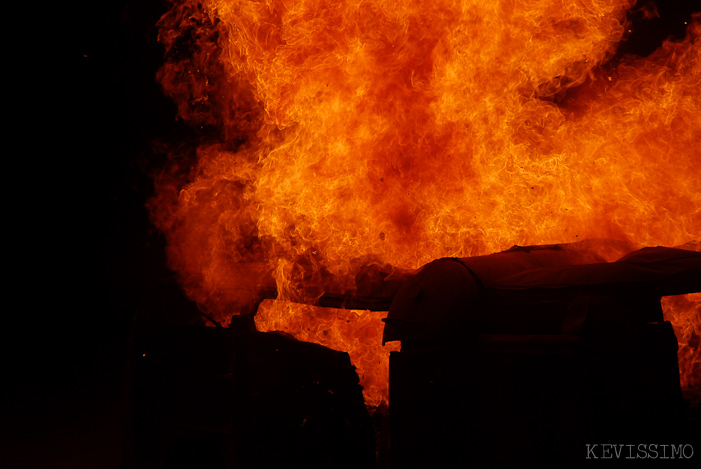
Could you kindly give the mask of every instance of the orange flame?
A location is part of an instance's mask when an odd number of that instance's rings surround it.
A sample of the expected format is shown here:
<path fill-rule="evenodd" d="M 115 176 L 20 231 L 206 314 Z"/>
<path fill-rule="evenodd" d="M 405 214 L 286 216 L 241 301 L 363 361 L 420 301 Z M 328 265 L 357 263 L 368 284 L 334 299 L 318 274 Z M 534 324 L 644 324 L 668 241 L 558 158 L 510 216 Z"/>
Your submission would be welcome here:
<path fill-rule="evenodd" d="M 682 387 L 689 388 L 701 388 L 701 293 L 664 297 L 662 303 L 665 319 L 671 322 L 679 344 L 678 356 Z"/>
<path fill-rule="evenodd" d="M 701 239 L 701 40 L 701 16 L 695 15 L 682 42 L 667 41 L 649 57 L 611 58 L 626 33 L 626 14 L 633 0 L 512 1 L 455 0 L 369 1 L 281 0 L 184 0 L 161 19 L 161 37 L 168 58 L 158 77 L 178 105 L 180 118 L 213 130 L 197 149 L 193 167 L 183 159 L 158 179 L 156 196 L 150 203 L 154 221 L 168 236 L 170 265 L 178 272 L 187 294 L 221 321 L 254 303 L 261 290 L 277 290 L 279 299 L 312 304 L 325 292 L 358 293 L 355 277 L 361 267 L 373 263 L 411 270 L 439 257 L 482 255 L 519 245 L 562 243 L 600 236 L 638 244 L 674 246 Z M 687 330 L 699 314 L 671 313 L 678 331 Z"/>
<path fill-rule="evenodd" d="M 347 351 L 357 371 L 363 391 L 366 405 L 376 407 L 383 403 L 387 404 L 389 400 L 389 391 L 387 379 L 389 372 L 389 352 L 399 350 L 399 343 L 389 343 L 382 346 L 383 323 L 381 319 L 386 316 L 388 312 L 377 312 L 331 308 L 324 308 L 281 301 L 265 300 L 261 304 L 255 319 L 257 328 L 262 332 L 277 331 L 288 331 L 298 340 L 317 343 L 338 350 Z"/>

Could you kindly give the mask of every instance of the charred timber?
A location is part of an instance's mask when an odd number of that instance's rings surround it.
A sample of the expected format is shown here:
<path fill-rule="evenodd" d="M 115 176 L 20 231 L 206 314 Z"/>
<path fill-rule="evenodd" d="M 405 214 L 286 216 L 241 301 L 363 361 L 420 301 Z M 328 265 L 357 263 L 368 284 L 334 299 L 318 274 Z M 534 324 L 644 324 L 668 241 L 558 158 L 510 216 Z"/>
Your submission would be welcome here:
<path fill-rule="evenodd" d="M 613 262 L 604 262 L 591 252 L 583 251 L 576 245 L 516 247 L 502 253 L 458 259 L 446 258 L 433 261 L 408 278 L 397 292 L 385 322 L 384 341 L 430 341 L 481 333 L 578 334 L 586 315 L 594 314 L 603 303 L 626 305 L 621 311 L 635 309 L 636 320 L 642 323 L 663 321 L 659 300 L 662 296 L 701 292 L 701 253 L 682 249 L 658 247 L 641 249 L 630 253 Z M 621 313 L 608 316 L 611 322 L 617 321 Z"/>
<path fill-rule="evenodd" d="M 683 437 L 684 409 L 677 358 L 678 343 L 670 323 L 663 320 L 660 297 L 701 291 L 701 253 L 676 248 L 645 248 L 622 256 L 615 262 L 606 262 L 580 245 L 517 247 L 498 254 L 460 259 L 440 259 L 428 264 L 407 279 L 397 293 L 385 321 L 384 341 L 401 341 L 401 351 L 390 353 L 390 413 L 393 468 L 436 467 L 539 467 L 547 463 L 579 467 L 584 462 L 586 443 L 660 441 Z"/>
<path fill-rule="evenodd" d="M 347 354 L 312 343 L 301 342 L 282 334 L 256 332 L 244 316 L 235 319 L 229 328 L 201 327 L 161 327 L 135 331 L 129 350 L 128 423 L 126 427 L 127 467 L 152 468 L 235 468 L 248 467 L 375 468 L 375 445 L 372 425 L 355 370 Z"/>

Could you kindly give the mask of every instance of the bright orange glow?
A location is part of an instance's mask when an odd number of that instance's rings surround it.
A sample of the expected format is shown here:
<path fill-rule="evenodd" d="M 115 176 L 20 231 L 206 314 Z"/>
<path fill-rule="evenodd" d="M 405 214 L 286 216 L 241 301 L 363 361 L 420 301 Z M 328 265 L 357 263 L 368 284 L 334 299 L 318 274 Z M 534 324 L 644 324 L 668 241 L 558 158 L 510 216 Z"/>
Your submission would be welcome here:
<path fill-rule="evenodd" d="M 389 352 L 399 350 L 399 343 L 389 343 L 382 347 L 382 337 L 384 325 L 382 318 L 386 317 L 387 312 L 377 312 L 318 307 L 274 300 L 265 300 L 261 305 L 256 316 L 256 326 L 261 332 L 278 331 L 287 331 L 299 340 L 321 344 L 337 350 L 347 351 L 358 374 L 363 391 L 366 405 L 375 407 L 383 403 L 388 404 L 389 392 L 387 379 L 389 372 Z"/>
<path fill-rule="evenodd" d="M 666 320 L 669 320 L 672 324 L 679 343 L 678 355 L 682 387 L 701 387 L 701 330 L 701 293 L 666 297 L 661 300 Z"/>
<path fill-rule="evenodd" d="M 701 17 L 695 15 L 682 42 L 666 42 L 648 58 L 628 57 L 609 62 L 626 31 L 626 12 L 633 0 L 411 0 L 257 0 L 183 0 L 161 19 L 161 38 L 167 58 L 158 78 L 177 105 L 180 117 L 199 127 L 217 129 L 197 145 L 195 163 L 174 151 L 174 164 L 157 179 L 157 193 L 150 204 L 155 224 L 168 235 L 169 261 L 190 297 L 221 322 L 254 303 L 261 290 L 277 290 L 279 300 L 314 304 L 323 293 L 359 294 L 355 275 L 369 263 L 412 270 L 434 259 L 489 254 L 517 245 L 564 243 L 590 238 L 609 238 L 642 245 L 675 246 L 701 239 Z M 668 313 L 676 328 L 686 342 L 682 351 L 698 362 L 698 301 L 673 300 L 691 312 Z M 684 368 L 687 385 L 692 368 Z"/>

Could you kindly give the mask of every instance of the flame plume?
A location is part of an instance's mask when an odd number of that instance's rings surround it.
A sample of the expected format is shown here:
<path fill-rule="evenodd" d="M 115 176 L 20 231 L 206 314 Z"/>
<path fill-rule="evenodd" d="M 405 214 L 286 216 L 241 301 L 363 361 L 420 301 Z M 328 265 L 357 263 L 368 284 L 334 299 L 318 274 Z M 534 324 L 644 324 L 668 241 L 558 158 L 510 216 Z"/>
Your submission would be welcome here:
<path fill-rule="evenodd" d="M 701 17 L 695 14 L 682 41 L 667 41 L 648 57 L 614 55 L 628 33 L 627 15 L 633 0 L 493 0 L 330 1 L 318 0 L 178 0 L 160 21 L 160 39 L 166 49 L 166 62 L 158 75 L 165 91 L 177 103 L 180 118 L 210 131 L 198 147 L 193 167 L 175 163 L 158 178 L 156 195 L 150 204 L 155 224 L 169 237 L 169 260 L 188 294 L 202 309 L 222 320 L 253 302 L 261 289 L 274 285 L 279 299 L 312 304 L 325 292 L 355 293 L 358 269 L 371 264 L 411 270 L 439 257 L 489 254 L 516 245 L 560 243 L 590 238 L 610 238 L 635 244 L 675 246 L 701 239 Z M 701 320 L 697 297 L 675 301 L 682 312 L 665 303 L 687 355 L 698 362 Z M 683 362 L 684 385 L 700 384 Z"/>

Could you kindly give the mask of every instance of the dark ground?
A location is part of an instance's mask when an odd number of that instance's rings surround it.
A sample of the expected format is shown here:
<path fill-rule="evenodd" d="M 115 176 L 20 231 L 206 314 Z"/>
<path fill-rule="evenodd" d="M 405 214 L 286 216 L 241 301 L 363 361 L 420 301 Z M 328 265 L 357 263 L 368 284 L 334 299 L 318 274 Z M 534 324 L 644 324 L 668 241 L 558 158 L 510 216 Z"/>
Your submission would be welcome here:
<path fill-rule="evenodd" d="M 10 390 L 4 414 L 0 465 L 5 468 L 120 468 L 124 462 L 122 430 L 124 354 L 130 325 L 137 311 L 175 309 L 190 311 L 192 305 L 182 296 L 165 264 L 163 239 L 151 228 L 144 204 L 152 188 L 145 170 L 151 165 L 149 145 L 155 139 L 167 140 L 188 132 L 175 118 L 175 106 L 162 95 L 154 77 L 164 53 L 158 44 L 154 24 L 168 6 L 163 0 L 113 1 L 71 5 L 50 21 L 55 28 L 39 33 L 45 41 L 40 49 L 26 52 L 36 54 L 45 51 L 57 61 L 44 63 L 30 83 L 33 93 L 49 98 L 30 112 L 39 132 L 25 140 L 38 156 L 27 159 L 26 175 L 41 167 L 48 190 L 40 200 L 38 213 L 25 211 L 20 222 L 32 235 L 23 240 L 31 250 L 19 268 L 11 274 L 24 288 L 7 296 L 20 299 L 7 307 L 6 358 Z M 677 33 L 685 13 L 693 9 L 690 2 L 667 2 L 659 9 L 664 18 L 640 27 L 625 48 L 644 55 L 669 34 Z M 36 183 L 33 178 L 24 177 L 29 182 L 12 195 L 28 201 Z M 9 22 L 27 23 L 23 15 Z"/>

